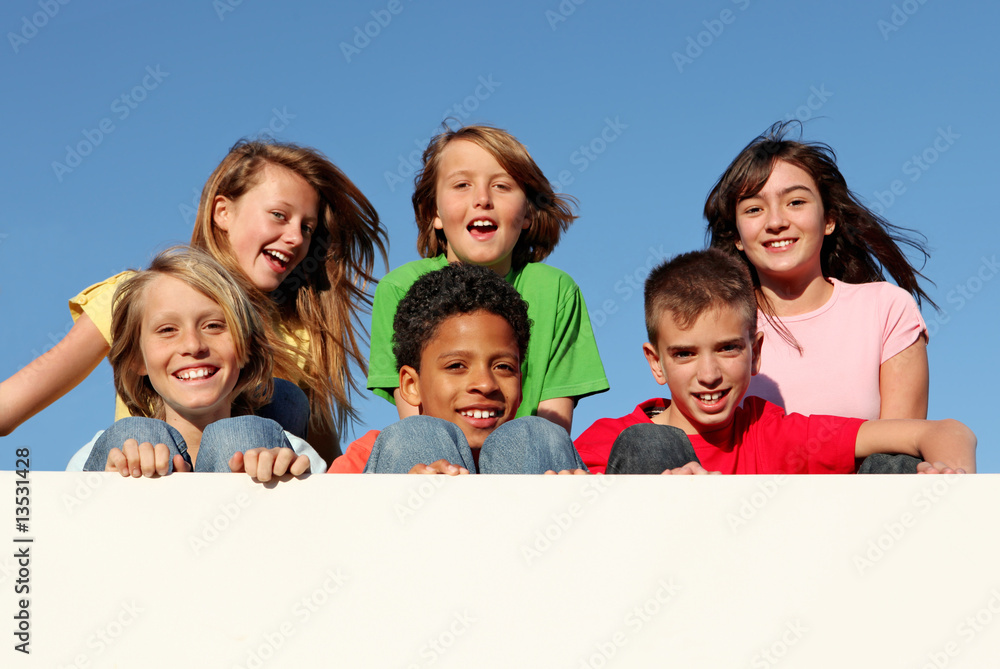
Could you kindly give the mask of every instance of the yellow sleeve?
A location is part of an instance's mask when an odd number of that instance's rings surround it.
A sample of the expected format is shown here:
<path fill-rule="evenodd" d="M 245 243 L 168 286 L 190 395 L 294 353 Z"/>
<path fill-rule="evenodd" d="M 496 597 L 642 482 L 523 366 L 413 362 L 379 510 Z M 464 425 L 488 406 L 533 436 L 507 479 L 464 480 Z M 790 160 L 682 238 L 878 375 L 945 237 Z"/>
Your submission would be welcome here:
<path fill-rule="evenodd" d="M 132 275 L 132 271 L 126 271 L 86 288 L 77 295 L 69 300 L 69 307 L 74 323 L 84 312 L 98 328 L 105 340 L 110 346 L 111 342 L 111 323 L 113 298 L 119 282 Z M 115 421 L 131 415 L 120 397 L 116 396 L 116 402 Z"/>
<path fill-rule="evenodd" d="M 105 340 L 110 346 L 111 342 L 111 323 L 113 298 L 119 282 L 132 275 L 132 271 L 126 271 L 86 288 L 77 295 L 69 300 L 69 308 L 74 322 L 85 313 L 98 328 Z"/>

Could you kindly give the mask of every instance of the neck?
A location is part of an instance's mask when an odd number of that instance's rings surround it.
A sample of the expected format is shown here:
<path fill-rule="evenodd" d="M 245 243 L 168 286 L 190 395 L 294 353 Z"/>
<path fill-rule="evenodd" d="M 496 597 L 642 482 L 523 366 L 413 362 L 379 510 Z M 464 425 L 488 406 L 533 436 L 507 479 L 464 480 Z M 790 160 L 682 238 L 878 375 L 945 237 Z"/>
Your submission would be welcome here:
<path fill-rule="evenodd" d="M 823 306 L 833 296 L 833 284 L 819 274 L 797 279 L 777 279 L 760 275 L 760 290 L 769 302 L 775 316 L 792 316 L 811 312 Z"/>

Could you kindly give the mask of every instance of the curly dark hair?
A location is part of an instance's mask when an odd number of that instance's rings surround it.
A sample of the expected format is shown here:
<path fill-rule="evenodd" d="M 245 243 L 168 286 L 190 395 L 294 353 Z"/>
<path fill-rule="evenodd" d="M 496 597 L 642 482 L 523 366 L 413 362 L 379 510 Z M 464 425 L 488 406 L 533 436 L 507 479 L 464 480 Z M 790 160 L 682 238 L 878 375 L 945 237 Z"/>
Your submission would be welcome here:
<path fill-rule="evenodd" d="M 448 317 L 482 311 L 500 316 L 508 321 L 516 337 L 521 360 L 525 358 L 529 341 L 531 323 L 527 313 L 527 304 L 516 289 L 495 272 L 485 267 L 455 263 L 424 275 L 413 284 L 398 305 L 393 325 L 393 350 L 399 371 L 405 364 L 419 371 L 421 354 L 440 326 Z"/>

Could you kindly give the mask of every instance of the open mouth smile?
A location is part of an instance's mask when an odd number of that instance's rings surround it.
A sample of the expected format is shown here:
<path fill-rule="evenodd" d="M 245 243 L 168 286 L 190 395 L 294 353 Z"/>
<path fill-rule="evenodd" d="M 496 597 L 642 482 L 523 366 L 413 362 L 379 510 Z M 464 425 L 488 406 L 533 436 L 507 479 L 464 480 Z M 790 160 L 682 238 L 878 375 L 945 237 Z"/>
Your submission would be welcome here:
<path fill-rule="evenodd" d="M 762 245 L 766 248 L 773 249 L 780 249 L 785 248 L 794 244 L 796 240 L 792 239 L 785 239 L 779 240 L 766 242 Z"/>
<path fill-rule="evenodd" d="M 710 407 L 718 405 L 728 395 L 730 391 L 728 390 L 697 393 L 693 393 L 693 396 L 704 405 Z"/>
<path fill-rule="evenodd" d="M 174 374 L 175 378 L 186 381 L 205 379 L 213 376 L 219 371 L 219 367 L 200 367 L 196 368 L 189 368 L 178 371 Z"/>
<path fill-rule="evenodd" d="M 272 249 L 264 249 L 263 253 L 269 260 L 272 264 L 278 267 L 281 272 L 286 270 L 293 257 L 283 252 Z"/>

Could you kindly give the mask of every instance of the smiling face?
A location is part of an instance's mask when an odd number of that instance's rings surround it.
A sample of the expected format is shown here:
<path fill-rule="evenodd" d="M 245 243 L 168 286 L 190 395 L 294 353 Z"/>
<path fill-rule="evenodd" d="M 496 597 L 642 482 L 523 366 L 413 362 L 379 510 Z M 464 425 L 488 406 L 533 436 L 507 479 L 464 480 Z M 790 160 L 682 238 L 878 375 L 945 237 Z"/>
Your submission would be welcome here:
<path fill-rule="evenodd" d="M 529 226 L 527 215 L 527 199 L 521 186 L 507 173 L 490 153 L 476 144 L 466 140 L 453 140 L 442 150 L 436 187 L 437 214 L 433 220 L 434 228 L 442 230 L 447 240 L 447 257 L 449 261 L 486 266 L 504 276 L 511 268 L 511 256 L 522 230 Z"/>
<path fill-rule="evenodd" d="M 223 310 L 214 300 L 175 277 L 160 275 L 151 281 L 145 290 L 140 336 L 141 363 L 139 374 L 148 376 L 151 384 L 163 401 L 166 421 L 175 425 L 178 418 L 190 424 L 202 426 L 230 416 L 235 387 L 239 378 L 240 366 Z"/>
<path fill-rule="evenodd" d="M 273 291 L 304 258 L 308 250 L 311 236 L 318 223 L 319 195 L 302 177 L 286 168 L 268 163 L 261 170 L 259 182 L 234 201 L 222 195 L 216 197 L 213 212 L 214 224 L 225 232 L 236 259 L 240 266 L 258 288 L 265 292 Z"/>
<path fill-rule="evenodd" d="M 442 321 L 421 353 L 419 371 L 404 365 L 400 371 L 400 391 L 406 402 L 420 407 L 420 413 L 449 421 L 459 426 L 473 449 L 480 448 L 488 435 L 501 424 L 514 418 L 521 401 L 521 376 L 518 344 L 514 331 L 505 318 L 485 311 L 452 316 Z"/>
<path fill-rule="evenodd" d="M 660 318 L 657 346 L 647 343 L 642 347 L 657 383 L 669 385 L 672 400 L 668 409 L 659 416 L 664 423 L 684 430 L 686 434 L 701 433 L 728 427 L 753 375 L 758 371 L 762 332 L 751 337 L 745 317 L 737 310 L 727 305 L 721 305 L 705 310 L 688 329 L 680 327 L 671 311 L 665 311 Z"/>
<path fill-rule="evenodd" d="M 769 178 L 760 192 L 737 203 L 736 220 L 738 236 L 736 247 L 745 253 L 749 261 L 756 269 L 762 285 L 766 287 L 777 282 L 808 283 L 818 278 L 822 280 L 821 251 L 824 237 L 834 232 L 835 222 L 825 216 L 823 203 L 816 183 L 807 171 L 793 164 L 779 160 L 775 164 Z"/>

